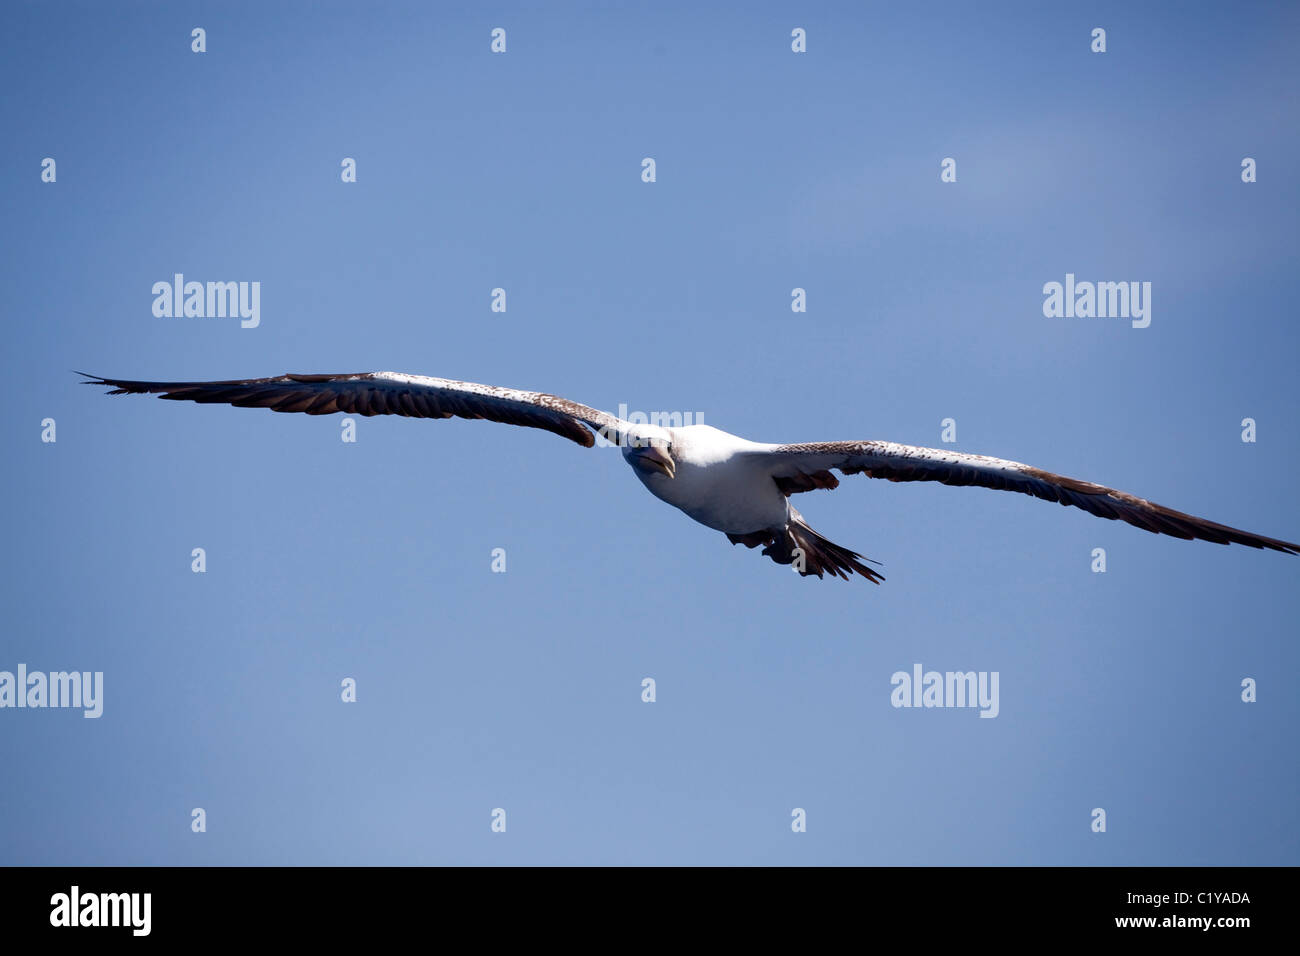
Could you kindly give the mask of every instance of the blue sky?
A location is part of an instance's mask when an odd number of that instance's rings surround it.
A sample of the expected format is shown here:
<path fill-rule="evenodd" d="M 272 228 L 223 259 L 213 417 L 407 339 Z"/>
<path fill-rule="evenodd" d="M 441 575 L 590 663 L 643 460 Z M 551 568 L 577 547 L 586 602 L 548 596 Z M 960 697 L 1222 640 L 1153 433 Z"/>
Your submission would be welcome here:
<path fill-rule="evenodd" d="M 652 499 L 613 450 L 586 450 L 543 432 L 478 422 L 359 418 L 356 444 L 340 441 L 340 420 L 99 395 L 69 370 L 129 378 L 198 379 L 388 369 L 549 391 L 601 408 L 682 411 L 757 441 L 878 438 L 933 446 L 952 417 L 960 450 L 1011 458 L 1120 488 L 1214 520 L 1292 541 L 1300 537 L 1296 303 L 1298 11 L 1282 4 L 734 5 L 127 4 L 11 4 L 3 33 L 2 269 L 7 300 L 2 669 L 103 671 L 105 712 L 0 709 L 0 862 L 34 864 L 1297 864 L 1298 559 L 1162 537 L 1018 495 L 854 478 L 796 502 L 815 529 L 883 563 L 885 585 L 800 578 Z M 1152 282 L 1152 323 L 1044 317 L 1042 287 L 1065 278 Z M 155 318 L 151 286 L 180 272 L 194 280 L 261 282 L 261 321 Z M 1000 711 L 892 708 L 890 676 L 914 666 L 1000 674 Z M 1089 51 L 1092 28 L 1107 29 L 1107 52 Z M 493 27 L 508 31 L 505 54 L 489 51 Z M 357 160 L 357 183 L 340 182 L 343 157 Z M 807 30 L 807 53 L 790 51 L 792 28 Z M 1257 160 L 1258 182 L 1241 182 L 1242 158 Z M 357 680 L 357 703 L 339 700 L 344 677 Z M 939 181 L 944 157 L 957 160 L 957 182 Z M 790 311 L 794 287 L 807 290 L 807 313 Z M 206 29 L 207 52 L 191 52 L 192 28 Z"/>

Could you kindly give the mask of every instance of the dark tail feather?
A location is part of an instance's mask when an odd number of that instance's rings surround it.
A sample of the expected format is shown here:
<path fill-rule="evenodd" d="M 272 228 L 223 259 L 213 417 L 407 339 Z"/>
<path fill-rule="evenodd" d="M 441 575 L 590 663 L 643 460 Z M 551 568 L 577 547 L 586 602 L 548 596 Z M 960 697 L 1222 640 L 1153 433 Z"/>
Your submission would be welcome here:
<path fill-rule="evenodd" d="M 751 548 L 766 544 L 762 552 L 778 564 L 789 565 L 794 564 L 802 576 L 815 575 L 821 579 L 826 571 L 846 580 L 855 572 L 876 584 L 884 580 L 883 575 L 861 563 L 869 560 L 859 554 L 831 542 L 810 528 L 797 511 L 791 508 L 791 520 L 785 529 L 774 531 L 763 531 L 740 535 L 726 534 L 733 544 L 742 543 Z"/>

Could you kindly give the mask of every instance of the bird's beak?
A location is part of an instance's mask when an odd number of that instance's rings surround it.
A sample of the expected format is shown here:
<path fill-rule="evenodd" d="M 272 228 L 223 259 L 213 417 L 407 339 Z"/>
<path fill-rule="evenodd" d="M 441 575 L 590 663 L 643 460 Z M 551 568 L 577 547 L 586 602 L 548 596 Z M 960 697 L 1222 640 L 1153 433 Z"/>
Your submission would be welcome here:
<path fill-rule="evenodd" d="M 639 468 L 649 471 L 657 471 L 671 478 L 675 478 L 675 463 L 671 456 L 652 442 L 642 448 L 636 449 L 633 453 L 633 463 Z"/>

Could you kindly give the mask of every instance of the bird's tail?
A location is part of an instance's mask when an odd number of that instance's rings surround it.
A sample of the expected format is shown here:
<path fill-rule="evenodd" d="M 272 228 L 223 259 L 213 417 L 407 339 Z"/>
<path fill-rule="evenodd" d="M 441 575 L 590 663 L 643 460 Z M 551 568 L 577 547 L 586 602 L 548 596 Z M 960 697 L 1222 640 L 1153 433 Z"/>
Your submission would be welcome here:
<path fill-rule="evenodd" d="M 751 548 L 765 543 L 762 553 L 781 565 L 793 565 L 802 576 L 815 575 L 821 579 L 826 571 L 846 580 L 855 572 L 876 584 L 884 580 L 883 575 L 862 563 L 870 559 L 830 541 L 812 529 L 795 509 L 791 508 L 789 521 L 785 528 L 745 535 L 727 535 L 733 543 L 742 543 Z"/>

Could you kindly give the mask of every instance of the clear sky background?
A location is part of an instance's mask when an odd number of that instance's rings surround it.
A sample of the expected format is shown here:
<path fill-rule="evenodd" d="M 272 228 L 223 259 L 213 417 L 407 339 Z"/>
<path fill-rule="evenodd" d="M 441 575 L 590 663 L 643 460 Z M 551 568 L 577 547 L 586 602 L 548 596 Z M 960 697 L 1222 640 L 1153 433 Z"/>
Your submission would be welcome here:
<path fill-rule="evenodd" d="M 104 712 L 0 710 L 0 862 L 29 864 L 1297 864 L 1300 558 L 1161 537 L 1015 494 L 854 478 L 796 501 L 815 529 L 883 563 L 884 585 L 800 578 L 651 498 L 617 454 L 494 423 L 359 417 L 356 444 L 340 441 L 340 418 L 102 396 L 69 371 L 167 380 L 389 369 L 548 391 L 602 408 L 682 411 L 754 440 L 884 439 L 936 446 L 943 418 L 956 419 L 958 449 L 1021 460 L 1267 535 L 1300 540 L 1296 223 L 1300 221 L 1298 8 L 1284 4 L 733 4 L 114 4 L 8 4 L 0 37 L 4 143 L 0 168 L 5 329 L 3 669 L 104 671 Z M 1000 715 L 892 708 L 890 675 L 913 667 L 1000 672 Z M 151 286 L 180 272 L 190 279 L 260 281 L 262 321 L 154 318 Z M 1152 323 L 1044 317 L 1042 286 L 1065 278 L 1152 282 Z M 207 53 L 191 53 L 191 28 L 207 29 Z M 940 183 L 942 158 L 956 158 L 958 182 Z M 489 51 L 492 28 L 507 29 L 507 53 Z M 1242 157 L 1258 161 L 1258 183 L 1241 182 Z M 792 28 L 807 29 L 807 53 L 790 52 Z M 358 182 L 340 182 L 342 158 L 356 158 Z M 807 313 L 791 313 L 792 288 L 807 289 Z M 491 573 L 491 549 L 506 548 L 507 573 Z M 507 289 L 507 313 L 489 310 L 494 287 Z M 207 573 L 190 572 L 194 547 L 207 549 Z M 657 160 L 657 183 L 641 182 L 642 158 Z M 358 702 L 339 700 L 344 677 L 357 680 Z M 807 810 L 807 833 L 791 833 L 792 809 Z M 1089 51 L 1096 26 L 1107 29 L 1107 53 Z M 1245 677 L 1258 681 L 1258 703 L 1240 701 Z M 57 160 L 57 183 L 40 181 L 43 158 Z M 190 832 L 194 807 L 207 811 L 207 833 Z M 57 420 L 57 443 L 41 442 L 43 418 Z"/>

